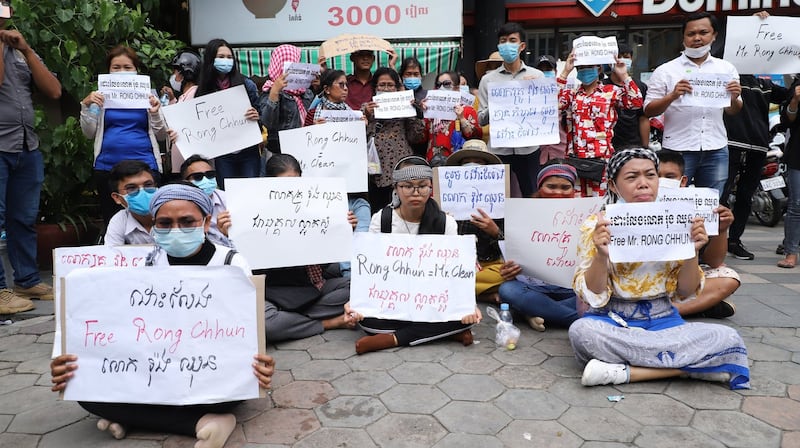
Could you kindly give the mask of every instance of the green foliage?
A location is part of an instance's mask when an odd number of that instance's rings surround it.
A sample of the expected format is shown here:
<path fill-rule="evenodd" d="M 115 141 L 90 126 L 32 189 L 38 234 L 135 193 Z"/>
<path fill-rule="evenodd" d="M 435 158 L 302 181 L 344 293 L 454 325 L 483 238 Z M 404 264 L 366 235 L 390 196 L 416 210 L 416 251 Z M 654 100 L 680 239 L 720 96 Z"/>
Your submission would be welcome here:
<path fill-rule="evenodd" d="M 91 183 L 93 158 L 93 142 L 83 137 L 77 117 L 79 109 L 78 102 L 96 87 L 96 74 L 107 73 L 106 54 L 109 49 L 119 44 L 127 45 L 137 51 L 144 68 L 142 72 L 151 76 L 153 87 L 157 89 L 166 84 L 171 71 L 169 64 L 176 51 L 184 46 L 183 42 L 171 39 L 169 34 L 150 27 L 147 10 L 158 7 L 160 1 L 130 2 L 133 6 L 114 0 L 38 0 L 34 1 L 16 1 L 12 26 L 21 32 L 29 44 L 42 58 L 49 69 L 57 74 L 63 86 L 62 109 L 70 115 L 61 125 L 51 128 L 41 111 L 37 114 L 37 128 L 41 141 L 40 147 L 45 160 L 45 177 L 40 208 L 43 220 L 69 222 L 87 211 L 87 204 L 97 204 Z"/>

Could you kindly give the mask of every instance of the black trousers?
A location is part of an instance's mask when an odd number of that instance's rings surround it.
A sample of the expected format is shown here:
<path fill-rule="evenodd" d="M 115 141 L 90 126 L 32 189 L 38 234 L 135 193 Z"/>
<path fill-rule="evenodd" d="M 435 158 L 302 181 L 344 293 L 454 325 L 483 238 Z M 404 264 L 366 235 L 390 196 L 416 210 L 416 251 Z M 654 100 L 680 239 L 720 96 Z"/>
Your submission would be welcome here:
<path fill-rule="evenodd" d="M 721 201 L 727 205 L 729 194 L 736 185 L 736 199 L 733 209 L 734 221 L 728 231 L 728 242 L 739 242 L 751 212 L 751 200 L 760 180 L 762 167 L 766 158 L 766 152 L 742 150 L 729 146 L 729 175 Z"/>
<path fill-rule="evenodd" d="M 540 167 L 539 158 L 540 154 L 538 150 L 530 154 L 522 155 L 497 155 L 504 164 L 509 164 L 517 179 L 521 193 L 524 198 L 530 198 L 538 189 L 536 183 L 536 178 L 539 172 Z"/>
<path fill-rule="evenodd" d="M 399 346 L 410 346 L 419 344 L 457 334 L 471 327 L 472 325 L 463 324 L 459 321 L 437 322 L 417 322 L 372 318 L 366 318 L 361 321 L 360 325 L 367 333 L 376 334 L 393 332 L 397 340 Z"/>
<path fill-rule="evenodd" d="M 89 412 L 100 417 L 119 424 L 128 429 L 136 429 L 174 434 L 186 435 L 192 437 L 196 437 L 196 425 L 200 418 L 206 414 L 211 413 L 219 414 L 230 413 L 241 401 L 235 401 L 215 404 L 180 406 L 115 403 L 87 402 L 79 402 L 79 405 Z"/>

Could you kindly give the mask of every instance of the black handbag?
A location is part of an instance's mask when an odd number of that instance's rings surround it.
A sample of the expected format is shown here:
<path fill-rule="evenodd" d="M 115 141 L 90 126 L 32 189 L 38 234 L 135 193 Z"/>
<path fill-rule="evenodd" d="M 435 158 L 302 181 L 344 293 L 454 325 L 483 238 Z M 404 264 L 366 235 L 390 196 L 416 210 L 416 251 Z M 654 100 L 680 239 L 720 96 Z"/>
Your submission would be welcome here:
<path fill-rule="evenodd" d="M 606 158 L 579 158 L 572 155 L 568 155 L 567 163 L 573 166 L 576 170 L 579 178 L 586 179 L 598 182 L 602 181 L 607 162 Z"/>

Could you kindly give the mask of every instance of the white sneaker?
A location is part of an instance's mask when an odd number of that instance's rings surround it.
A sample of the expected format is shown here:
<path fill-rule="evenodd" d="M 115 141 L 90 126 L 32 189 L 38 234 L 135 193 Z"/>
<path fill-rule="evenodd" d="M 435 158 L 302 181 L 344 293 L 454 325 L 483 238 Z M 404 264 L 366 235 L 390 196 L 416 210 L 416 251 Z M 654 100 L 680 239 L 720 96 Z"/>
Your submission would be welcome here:
<path fill-rule="evenodd" d="M 727 383 L 730 382 L 731 377 L 730 373 L 724 372 L 697 372 L 693 373 L 689 373 L 688 376 L 690 378 L 702 380 L 706 381 L 719 382 Z"/>
<path fill-rule="evenodd" d="M 581 381 L 582 385 L 587 386 L 591 386 L 613 384 L 621 384 L 629 382 L 629 372 L 627 366 L 623 364 L 616 364 L 608 363 L 595 359 L 591 359 L 586 365 L 584 369 Z"/>

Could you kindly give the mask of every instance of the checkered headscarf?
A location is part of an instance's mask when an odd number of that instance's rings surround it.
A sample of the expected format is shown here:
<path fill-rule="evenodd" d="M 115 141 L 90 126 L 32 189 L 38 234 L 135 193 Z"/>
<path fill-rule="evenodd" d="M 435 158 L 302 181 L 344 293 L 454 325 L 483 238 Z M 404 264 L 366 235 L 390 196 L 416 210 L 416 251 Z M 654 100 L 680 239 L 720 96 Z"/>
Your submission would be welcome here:
<path fill-rule="evenodd" d="M 301 52 L 300 48 L 289 44 L 284 44 L 274 49 L 270 55 L 270 61 L 268 69 L 269 78 L 262 87 L 262 91 L 269 92 L 275 80 L 279 78 L 284 74 L 284 62 L 300 62 Z M 300 115 L 301 124 L 305 119 L 306 113 L 306 109 L 302 101 L 302 96 L 306 89 L 284 89 L 283 91 L 292 96 L 297 104 Z"/>
<path fill-rule="evenodd" d="M 655 165 L 656 170 L 658 170 L 659 162 L 658 156 L 652 150 L 644 148 L 631 148 L 615 152 L 608 162 L 607 169 L 607 177 L 608 181 L 615 180 L 621 168 L 629 161 L 633 159 L 644 159 L 651 160 Z M 619 199 L 618 195 L 614 193 L 609 189 L 606 194 L 606 203 L 611 204 L 616 203 Z"/>

